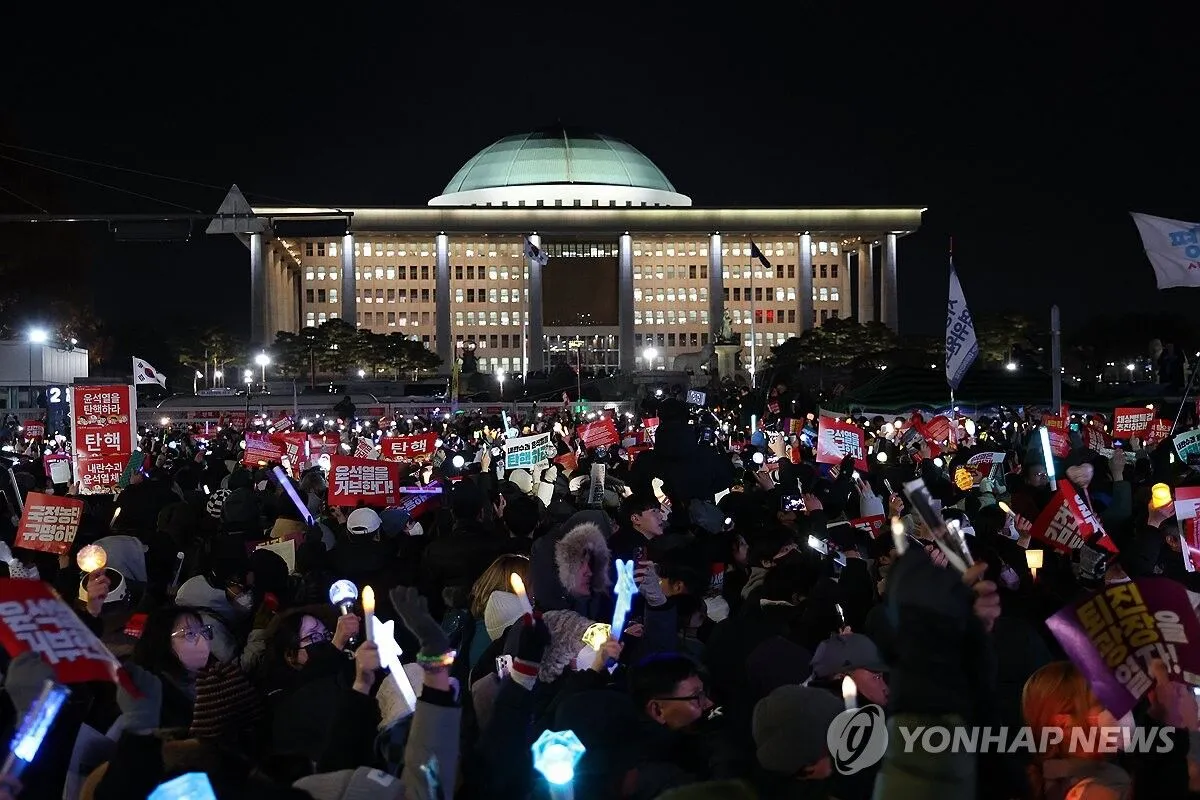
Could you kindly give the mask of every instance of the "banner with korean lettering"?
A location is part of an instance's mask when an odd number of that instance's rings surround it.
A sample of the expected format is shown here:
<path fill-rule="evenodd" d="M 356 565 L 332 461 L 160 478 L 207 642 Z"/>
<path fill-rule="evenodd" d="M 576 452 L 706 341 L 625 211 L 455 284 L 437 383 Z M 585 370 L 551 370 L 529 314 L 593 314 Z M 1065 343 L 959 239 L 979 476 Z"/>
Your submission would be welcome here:
<path fill-rule="evenodd" d="M 94 681 L 107 681 L 118 683 L 137 698 L 141 696 L 116 658 L 86 626 L 72 608 L 46 582 L 24 579 L 0 579 L 0 643 L 11 658 L 32 650 L 54 669 L 56 678 L 63 683 L 84 683 Z"/>
<path fill-rule="evenodd" d="M 962 469 L 970 476 L 970 483 L 964 491 L 980 485 L 983 479 L 995 476 L 1002 469 L 1007 453 L 999 452 L 985 452 L 971 455 Z"/>
<path fill-rule="evenodd" d="M 78 531 L 84 505 L 83 501 L 72 497 L 63 497 L 35 492 L 29 492 L 24 503 L 24 507 L 13 546 L 42 551 L 61 555 L 68 552 Z"/>
<path fill-rule="evenodd" d="M 438 436 L 436 432 L 405 436 L 389 436 L 382 438 L 380 445 L 382 453 L 382 458 L 389 460 L 406 460 L 425 461 L 430 459 L 436 447 Z"/>
<path fill-rule="evenodd" d="M 309 466 L 309 435 L 303 432 L 293 432 L 275 436 L 275 441 L 282 446 L 289 466 L 292 470 L 294 477 Z"/>
<path fill-rule="evenodd" d="M 1154 417 L 1154 410 L 1148 409 L 1144 407 L 1130 407 L 1116 408 L 1114 412 L 1112 437 L 1119 439 L 1128 439 L 1134 437 L 1142 438 Z"/>
<path fill-rule="evenodd" d="M 333 506 L 357 506 L 362 503 L 379 508 L 395 505 L 399 498 L 400 468 L 399 463 L 334 455 L 330 459 L 330 468 L 328 484 L 328 505 Z"/>
<path fill-rule="evenodd" d="M 1186 464 L 1194 467 L 1200 464 L 1200 429 L 1178 433 L 1172 440 L 1180 460 Z"/>
<path fill-rule="evenodd" d="M 878 538 L 883 534 L 885 519 L 884 515 L 874 515 L 865 517 L 848 520 L 850 525 L 867 533 L 874 539 Z"/>
<path fill-rule="evenodd" d="M 310 434 L 309 439 L 310 465 L 318 465 L 322 456 L 331 457 L 340 453 L 340 435 L 333 433 L 324 433 L 322 434 Z"/>
<path fill-rule="evenodd" d="M 357 439 L 355 449 L 353 455 L 355 458 L 375 460 L 379 458 L 379 454 L 373 441 L 369 436 L 362 436 Z"/>
<path fill-rule="evenodd" d="M 1159 418 L 1154 418 L 1147 428 L 1144 443 L 1146 447 L 1150 447 L 1170 438 L 1173 428 L 1173 421 Z"/>
<path fill-rule="evenodd" d="M 1148 666 L 1153 659 L 1161 659 L 1171 680 L 1193 686 L 1200 685 L 1200 622 L 1193 610 L 1185 587 L 1174 580 L 1163 578 L 1140 578 L 1130 582 L 1111 585 L 1074 606 L 1062 609 L 1047 620 L 1047 625 L 1071 660 L 1083 674 L 1096 697 L 1108 711 L 1118 718 L 1131 710 L 1153 685 Z"/>
<path fill-rule="evenodd" d="M 1089 424 L 1081 428 L 1081 438 L 1084 448 L 1102 454 L 1106 451 L 1112 450 L 1112 437 L 1105 433 L 1102 427 L 1093 424 Z"/>
<path fill-rule="evenodd" d="M 283 445 L 273 440 L 269 434 L 246 433 L 244 437 L 245 446 L 242 463 L 247 466 L 262 466 L 281 462 L 284 452 Z"/>
<path fill-rule="evenodd" d="M 1071 450 L 1071 442 L 1068 418 L 1046 415 L 1043 418 L 1043 423 L 1047 430 L 1052 455 L 1058 458 L 1066 458 Z"/>
<path fill-rule="evenodd" d="M 856 468 L 864 472 L 868 470 L 868 464 L 865 458 L 865 449 L 863 431 L 853 424 L 840 422 L 821 416 L 819 424 L 816 461 L 823 464 L 840 464 L 845 456 L 850 455 L 854 457 Z"/>
<path fill-rule="evenodd" d="M 118 481 L 136 445 L 136 397 L 134 387 L 127 385 L 108 385 L 104 386 L 71 386 L 71 425 L 74 448 L 74 473 L 80 485 L 80 494 L 112 494 L 118 491 Z"/>
<path fill-rule="evenodd" d="M 23 434 L 26 439 L 40 439 L 45 437 L 45 425 L 40 421 L 29 421 L 24 424 Z"/>
<path fill-rule="evenodd" d="M 1181 551 L 1184 561 L 1184 567 L 1187 572 L 1195 572 L 1200 569 L 1200 521 L 1196 518 L 1182 519 L 1182 528 L 1180 537 Z"/>
<path fill-rule="evenodd" d="M 620 437 L 612 420 L 604 419 L 598 421 L 579 426 L 576 431 L 577 436 L 582 440 L 585 448 L 590 449 L 609 446 L 620 442 Z"/>
<path fill-rule="evenodd" d="M 1067 480 L 1058 482 L 1058 489 L 1034 522 L 1030 532 L 1033 537 L 1047 544 L 1059 552 L 1069 555 L 1099 532 L 1100 538 L 1095 544 L 1114 553 L 1119 551 L 1105 531 L 1099 520 Z"/>
<path fill-rule="evenodd" d="M 557 455 L 557 447 L 551 440 L 549 432 L 541 434 L 516 438 L 506 441 L 503 446 L 504 452 L 504 466 L 505 470 L 545 466 L 549 460 Z"/>
<path fill-rule="evenodd" d="M 963 376 L 979 354 L 979 347 L 970 312 L 951 257 L 945 343 L 945 358 L 947 382 L 952 392 L 957 389 Z"/>

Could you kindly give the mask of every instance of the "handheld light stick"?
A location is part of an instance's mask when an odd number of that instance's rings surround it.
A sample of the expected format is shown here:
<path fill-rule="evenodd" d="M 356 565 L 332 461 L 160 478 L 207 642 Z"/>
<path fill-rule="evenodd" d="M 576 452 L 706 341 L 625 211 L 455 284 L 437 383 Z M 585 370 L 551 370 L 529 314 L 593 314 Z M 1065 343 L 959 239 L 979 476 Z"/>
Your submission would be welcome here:
<path fill-rule="evenodd" d="M 846 710 L 857 709 L 857 687 L 855 681 L 848 675 L 843 678 L 841 686 L 841 690 Z"/>
<path fill-rule="evenodd" d="M 314 525 L 314 520 L 306 505 L 301 500 L 292 485 L 290 481 L 280 466 L 275 466 L 272 471 L 277 480 L 290 498 L 304 520 L 310 526 Z"/>
<path fill-rule="evenodd" d="M 375 595 L 373 589 L 369 585 L 363 587 L 361 596 L 364 613 L 364 620 L 365 636 L 367 641 L 375 641 L 374 630 Z"/>
<path fill-rule="evenodd" d="M 616 600 L 611 627 L 611 637 L 619 640 L 628 614 L 631 608 L 633 595 L 637 593 L 637 585 L 633 578 L 634 560 L 619 560 L 616 561 L 618 580 L 615 588 Z"/>
<path fill-rule="evenodd" d="M 525 614 L 532 614 L 533 612 L 531 604 L 528 598 L 525 586 L 521 577 L 516 573 L 510 573 L 510 580 L 511 587 L 521 603 Z"/>
<path fill-rule="evenodd" d="M 1026 550 L 1026 557 L 1027 565 L 1031 572 L 1032 577 L 1036 580 L 1037 570 L 1043 567 L 1043 556 L 1044 554 L 1042 550 Z"/>
<path fill-rule="evenodd" d="M 1044 426 L 1039 429 L 1039 437 L 1045 466 L 1050 485 L 1053 490 L 1057 491 L 1057 485 L 1053 457 L 1050 446 L 1048 432 L 1047 428 Z"/>
<path fill-rule="evenodd" d="M 76 562 L 81 571 L 86 575 L 105 568 L 107 564 L 107 554 L 104 548 L 97 544 L 92 544 L 81 548 L 77 555 Z"/>
<path fill-rule="evenodd" d="M 908 544 L 905 532 L 905 527 L 899 517 L 893 517 L 891 524 L 891 532 L 894 546 L 897 551 L 898 555 L 902 556 L 906 552 Z"/>
<path fill-rule="evenodd" d="M 550 789 L 552 800 L 572 800 L 574 768 L 587 750 L 573 731 L 553 731 L 545 730 L 531 747 L 534 768 L 545 778 Z"/>
<path fill-rule="evenodd" d="M 359 597 L 358 587 L 351 581 L 343 579 L 335 582 L 331 585 L 328 595 L 331 604 L 338 608 L 342 617 L 350 614 L 354 603 Z M 347 643 L 351 648 L 358 644 L 357 637 L 351 637 Z"/>

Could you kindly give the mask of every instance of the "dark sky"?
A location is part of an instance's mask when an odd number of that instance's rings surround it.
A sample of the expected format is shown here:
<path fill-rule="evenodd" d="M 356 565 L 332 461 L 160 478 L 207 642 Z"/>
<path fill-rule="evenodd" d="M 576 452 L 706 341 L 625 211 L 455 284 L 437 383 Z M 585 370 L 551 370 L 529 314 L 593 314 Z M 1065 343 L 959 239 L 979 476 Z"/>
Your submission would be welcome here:
<path fill-rule="evenodd" d="M 54 212 L 161 210 L 171 208 L 6 160 L 16 158 L 205 211 L 215 210 L 227 186 L 236 181 L 254 201 L 271 197 L 328 205 L 423 205 L 471 154 L 499 137 L 561 120 L 624 138 L 648 154 L 697 206 L 927 204 L 924 228 L 899 246 L 902 330 L 936 334 L 944 323 L 947 239 L 954 235 L 956 261 L 972 311 L 1045 313 L 1052 299 L 1060 303 L 1068 326 L 1103 311 L 1184 312 L 1189 290 L 1158 292 L 1127 213 L 1130 209 L 1200 221 L 1196 174 L 1198 104 L 1194 25 L 1171 4 L 1140 3 L 1121 15 L 1050 9 L 1074 4 L 1003 5 L 1003 9 L 915 15 L 907 10 L 882 13 L 866 3 L 836 14 L 807 3 L 766 15 L 735 5 L 622 4 L 387 4 L 401 11 L 343 14 L 333 6 L 317 17 L 255 17 L 245 4 L 225 10 L 159 11 L 141 18 L 53 19 L 52 34 L 6 40 L 0 142 L 222 187 L 163 181 L 0 146 L 0 212 L 32 211 L 6 189 Z M 113 324 L 183 325 L 213 319 L 243 332 L 248 326 L 248 255 L 236 241 L 198 235 L 184 245 L 114 244 L 102 228 L 22 230 L 5 226 L 0 236 L 55 291 L 94 289 L 97 312 Z"/>

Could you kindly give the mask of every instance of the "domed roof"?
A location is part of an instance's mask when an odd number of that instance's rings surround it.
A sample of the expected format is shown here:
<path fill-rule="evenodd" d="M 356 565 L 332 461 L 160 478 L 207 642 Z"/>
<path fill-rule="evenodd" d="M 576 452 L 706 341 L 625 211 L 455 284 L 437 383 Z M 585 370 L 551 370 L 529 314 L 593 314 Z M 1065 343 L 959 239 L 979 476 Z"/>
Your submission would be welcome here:
<path fill-rule="evenodd" d="M 675 193 L 674 187 L 661 170 L 641 152 L 622 140 L 593 132 L 558 126 L 527 133 L 507 136 L 486 147 L 465 163 L 445 187 L 444 194 L 502 187 L 559 184 L 585 184 L 634 187 Z"/>

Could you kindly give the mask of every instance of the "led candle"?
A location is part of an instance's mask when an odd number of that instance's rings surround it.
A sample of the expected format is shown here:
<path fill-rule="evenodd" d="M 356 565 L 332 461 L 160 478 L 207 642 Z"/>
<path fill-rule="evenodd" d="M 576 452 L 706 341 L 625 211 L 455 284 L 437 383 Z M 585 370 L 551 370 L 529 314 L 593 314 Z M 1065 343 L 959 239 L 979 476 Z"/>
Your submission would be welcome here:
<path fill-rule="evenodd" d="M 368 586 L 364 586 L 361 593 L 361 597 L 364 613 L 365 641 L 373 641 L 373 628 L 375 605 L 375 596 L 372 587 Z"/>
<path fill-rule="evenodd" d="M 857 689 L 855 681 L 848 675 L 843 678 L 841 689 L 846 709 L 851 710 L 857 708 Z"/>
<path fill-rule="evenodd" d="M 527 595 L 526 589 L 522 578 L 515 572 L 510 575 L 510 583 L 513 590 L 521 603 L 525 613 L 532 615 L 532 607 Z"/>

